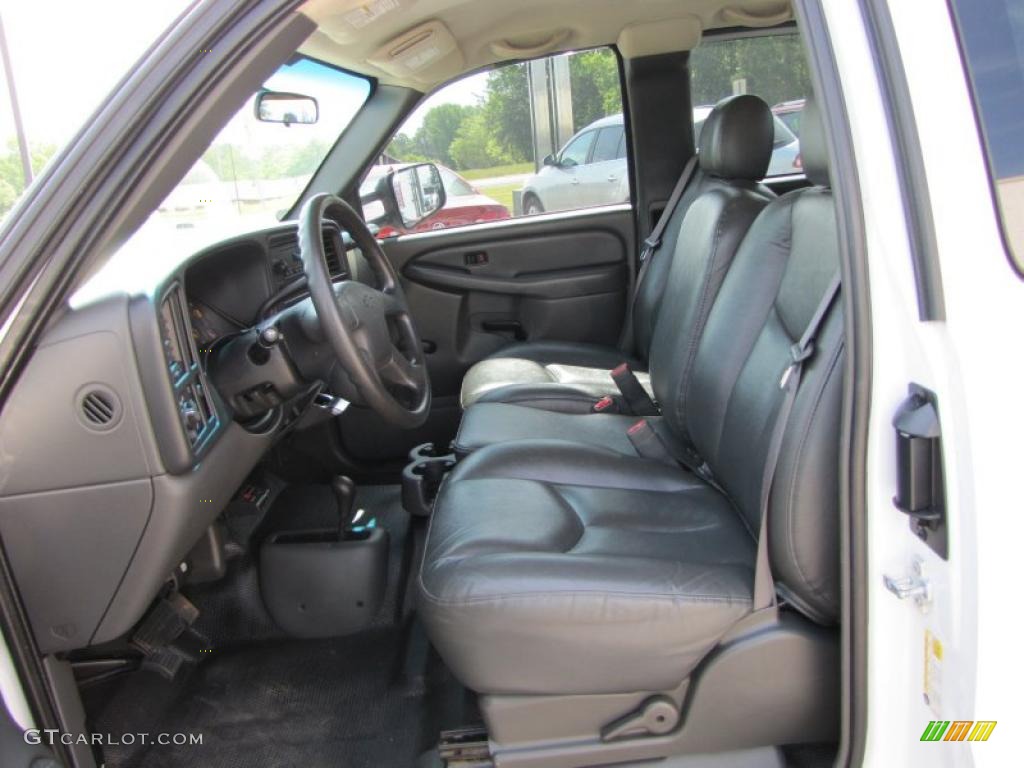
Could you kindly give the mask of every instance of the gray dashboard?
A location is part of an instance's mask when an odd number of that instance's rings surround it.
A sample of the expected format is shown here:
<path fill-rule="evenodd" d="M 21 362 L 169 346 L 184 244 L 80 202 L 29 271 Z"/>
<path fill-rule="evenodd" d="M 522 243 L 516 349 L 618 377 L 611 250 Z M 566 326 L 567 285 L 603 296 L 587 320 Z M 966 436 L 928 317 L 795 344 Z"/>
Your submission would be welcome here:
<path fill-rule="evenodd" d="M 120 637 L 132 627 L 274 441 L 275 434 L 252 432 L 239 425 L 206 376 L 205 356 L 220 340 L 251 325 L 268 308 L 302 298 L 302 286 L 295 258 L 295 226 L 290 224 L 227 241 L 197 254 L 142 295 L 113 295 L 67 312 L 47 331 L 0 417 L 0 530 L 38 643 L 44 653 L 79 648 Z M 329 230 L 337 254 L 347 254 L 350 244 L 334 229 Z M 337 277 L 351 274 L 350 256 L 337 259 Z"/>

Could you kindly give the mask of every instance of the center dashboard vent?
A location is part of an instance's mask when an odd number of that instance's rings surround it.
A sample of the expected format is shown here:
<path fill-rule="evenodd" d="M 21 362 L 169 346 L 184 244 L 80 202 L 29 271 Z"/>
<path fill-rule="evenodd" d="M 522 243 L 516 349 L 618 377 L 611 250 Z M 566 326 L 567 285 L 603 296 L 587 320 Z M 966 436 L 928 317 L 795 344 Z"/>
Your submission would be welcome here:
<path fill-rule="evenodd" d="M 278 281 L 287 282 L 294 279 L 302 274 L 303 269 L 297 236 L 293 233 L 272 236 L 268 242 L 268 250 L 272 269 Z M 323 234 L 326 260 L 330 276 L 334 279 L 347 276 L 347 270 L 338 252 L 336 231 L 325 227 Z"/>
<path fill-rule="evenodd" d="M 332 278 L 341 277 L 343 273 L 341 262 L 337 249 L 333 231 L 327 230 L 324 233 L 324 241 L 326 261 L 329 273 Z"/>

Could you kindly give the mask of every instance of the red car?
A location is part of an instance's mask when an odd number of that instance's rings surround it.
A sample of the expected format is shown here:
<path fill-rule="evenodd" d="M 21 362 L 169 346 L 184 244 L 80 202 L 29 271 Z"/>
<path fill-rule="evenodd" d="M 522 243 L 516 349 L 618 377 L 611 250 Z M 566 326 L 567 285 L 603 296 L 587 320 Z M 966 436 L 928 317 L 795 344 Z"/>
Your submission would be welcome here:
<path fill-rule="evenodd" d="M 377 235 L 382 238 L 412 232 L 422 232 L 510 218 L 511 214 L 507 207 L 485 195 L 451 169 L 438 164 L 446 195 L 445 206 L 409 230 L 383 225 Z M 381 176 L 404 167 L 408 164 L 374 165 L 361 184 L 360 193 L 364 198 L 373 192 L 377 181 Z M 364 203 L 364 215 L 368 221 L 374 218 L 372 207 L 380 202 Z"/>

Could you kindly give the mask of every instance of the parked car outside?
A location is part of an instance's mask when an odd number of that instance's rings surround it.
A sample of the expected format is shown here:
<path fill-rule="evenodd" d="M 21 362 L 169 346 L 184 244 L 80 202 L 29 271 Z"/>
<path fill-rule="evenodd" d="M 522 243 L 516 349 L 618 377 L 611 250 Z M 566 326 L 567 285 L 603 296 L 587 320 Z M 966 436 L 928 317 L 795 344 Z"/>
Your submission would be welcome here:
<path fill-rule="evenodd" d="M 527 216 L 549 211 L 568 210 L 591 206 L 627 202 L 630 194 L 623 117 L 621 113 L 602 118 L 589 124 L 572 137 L 558 153 L 544 158 L 542 169 L 525 180 L 522 196 L 523 211 Z"/>
<path fill-rule="evenodd" d="M 385 225 L 378 231 L 378 237 L 388 237 L 400 234 L 437 230 L 510 218 L 511 214 L 507 207 L 487 196 L 454 171 L 442 165 L 437 165 L 447 197 L 445 204 L 439 211 L 420 222 L 411 231 Z M 378 217 L 373 215 L 373 206 L 381 206 L 379 201 L 365 201 L 375 188 L 378 180 L 386 174 L 408 166 L 410 164 L 385 164 L 373 166 L 360 186 L 360 195 L 364 200 L 364 214 L 369 222 Z"/>
<path fill-rule="evenodd" d="M 772 107 L 772 111 L 780 121 L 781 120 L 798 138 L 800 134 L 800 127 L 801 119 L 805 103 L 805 99 L 798 99 L 779 103 Z"/>
<path fill-rule="evenodd" d="M 627 202 L 630 196 L 623 117 L 621 113 L 602 118 L 587 125 L 571 138 L 558 153 L 544 157 L 540 170 L 526 179 L 522 191 L 523 213 L 527 215 Z M 776 116 L 774 149 L 766 176 L 784 175 L 801 172 L 798 137 Z M 698 106 L 693 109 L 694 135 L 698 140 L 704 122 L 713 106 Z"/>

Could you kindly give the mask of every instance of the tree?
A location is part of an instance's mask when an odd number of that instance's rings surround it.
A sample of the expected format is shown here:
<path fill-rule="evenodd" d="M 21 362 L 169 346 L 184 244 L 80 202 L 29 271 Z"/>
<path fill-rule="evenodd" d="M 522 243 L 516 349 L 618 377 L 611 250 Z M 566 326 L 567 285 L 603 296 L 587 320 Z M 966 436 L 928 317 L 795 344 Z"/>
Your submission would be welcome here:
<path fill-rule="evenodd" d="M 26 187 L 17 141 L 12 138 L 7 142 L 5 151 L 0 156 L 0 216 L 4 216 L 14 205 Z M 34 175 L 38 175 L 56 152 L 56 146 L 49 144 L 29 146 L 30 161 Z"/>
<path fill-rule="evenodd" d="M 498 144 L 488 123 L 485 110 L 480 107 L 463 121 L 450 148 L 450 154 L 457 169 L 467 169 L 488 168 L 507 162 L 507 157 Z"/>
<path fill-rule="evenodd" d="M 733 93 L 733 81 L 741 78 L 746 79 L 747 92 L 758 95 L 771 106 L 783 101 L 805 98 L 811 92 L 806 60 L 799 37 L 795 35 L 773 35 L 705 44 L 694 50 L 690 57 L 692 91 L 691 96 L 693 105 L 710 105 Z"/>
<path fill-rule="evenodd" d="M 574 131 L 578 130 L 602 117 L 622 112 L 619 71 L 615 55 L 608 49 L 599 49 L 572 55 L 569 60 L 570 78 L 571 83 Z"/>
<path fill-rule="evenodd" d="M 483 107 L 486 125 L 498 150 L 503 154 L 507 162 L 525 162 L 533 159 L 533 141 L 529 89 L 525 64 L 516 64 L 494 69 L 488 77 Z"/>
<path fill-rule="evenodd" d="M 402 162 L 420 162 L 426 159 L 418 151 L 414 138 L 404 133 L 399 133 L 395 135 L 385 151 L 385 154 Z"/>
<path fill-rule="evenodd" d="M 427 158 L 449 165 L 454 164 L 450 152 L 451 145 L 464 120 L 473 113 L 476 107 L 453 104 L 442 104 L 434 107 L 427 112 L 414 138 L 417 149 Z"/>

